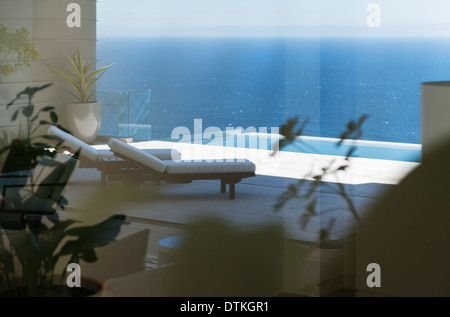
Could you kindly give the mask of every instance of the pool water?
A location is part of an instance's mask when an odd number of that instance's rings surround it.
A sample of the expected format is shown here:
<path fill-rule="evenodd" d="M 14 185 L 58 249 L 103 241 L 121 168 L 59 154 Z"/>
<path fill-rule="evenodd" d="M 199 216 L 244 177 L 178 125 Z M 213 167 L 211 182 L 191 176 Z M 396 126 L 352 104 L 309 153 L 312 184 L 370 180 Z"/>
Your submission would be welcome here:
<path fill-rule="evenodd" d="M 422 149 L 420 144 L 401 143 L 358 140 L 354 141 L 345 140 L 339 147 L 337 144 L 339 139 L 315 137 L 305 137 L 300 138 L 295 142 L 281 149 L 284 151 L 302 153 L 310 153 L 323 155 L 346 156 L 349 150 L 352 146 L 356 146 L 356 150 L 353 152 L 352 157 L 402 161 L 413 162 L 420 162 Z M 227 146 L 271 150 L 273 145 L 279 140 L 280 136 L 267 134 L 253 133 L 241 134 L 228 135 L 224 138 L 203 139 L 201 142 L 206 145 Z"/>

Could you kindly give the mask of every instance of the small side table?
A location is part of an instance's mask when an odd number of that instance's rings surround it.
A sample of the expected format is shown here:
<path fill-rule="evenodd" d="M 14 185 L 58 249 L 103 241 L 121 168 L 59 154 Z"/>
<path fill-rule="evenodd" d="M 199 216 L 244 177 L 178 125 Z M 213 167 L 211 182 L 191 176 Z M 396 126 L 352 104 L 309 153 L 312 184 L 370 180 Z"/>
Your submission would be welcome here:
<path fill-rule="evenodd" d="M 173 237 L 162 238 L 158 243 L 158 261 L 160 266 L 166 265 L 175 262 L 177 256 L 180 250 L 184 245 L 186 238 L 185 236 L 171 236 Z"/>

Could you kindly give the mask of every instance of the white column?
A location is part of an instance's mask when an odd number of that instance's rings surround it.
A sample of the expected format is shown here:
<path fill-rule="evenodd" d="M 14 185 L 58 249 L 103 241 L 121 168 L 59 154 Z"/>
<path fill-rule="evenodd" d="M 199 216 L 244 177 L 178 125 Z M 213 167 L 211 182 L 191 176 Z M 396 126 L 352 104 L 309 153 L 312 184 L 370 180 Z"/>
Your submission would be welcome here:
<path fill-rule="evenodd" d="M 49 70 L 42 62 L 65 67 L 69 66 L 65 53 L 72 54 L 76 51 L 77 47 L 81 48 L 84 59 L 96 60 L 96 0 L 82 0 L 78 1 L 62 0 L 0 0 L 0 23 L 8 27 L 13 31 L 21 27 L 26 27 L 31 34 L 31 38 L 40 54 L 41 58 L 30 63 L 31 67 L 20 71 L 13 75 L 4 78 L 0 84 L 0 127 L 18 128 L 21 120 L 10 121 L 11 115 L 15 108 L 6 109 L 6 104 L 12 100 L 18 92 L 29 86 L 39 86 L 49 82 L 54 85 L 38 93 L 33 101 L 36 106 L 55 106 L 60 118 L 60 123 L 64 125 L 64 112 L 59 108 L 61 104 L 71 101 L 72 97 L 67 91 L 68 85 L 66 81 Z M 69 27 L 66 21 L 69 14 L 67 7 L 72 2 L 79 3 L 81 10 L 81 27 Z"/>
<path fill-rule="evenodd" d="M 427 155 L 433 148 L 445 141 L 450 141 L 450 81 L 448 82 L 427 82 L 421 84 L 421 110 L 422 114 L 421 119 L 422 153 L 422 157 Z"/>

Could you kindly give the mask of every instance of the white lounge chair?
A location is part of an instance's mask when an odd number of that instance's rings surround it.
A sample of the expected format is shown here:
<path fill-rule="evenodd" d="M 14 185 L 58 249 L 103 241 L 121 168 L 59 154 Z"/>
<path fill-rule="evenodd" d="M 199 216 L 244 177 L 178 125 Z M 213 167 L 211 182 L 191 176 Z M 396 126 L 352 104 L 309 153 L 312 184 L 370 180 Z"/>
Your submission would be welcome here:
<path fill-rule="evenodd" d="M 117 139 L 111 138 L 108 143 L 108 145 L 115 156 L 122 158 L 128 163 L 133 163 L 133 169 L 129 176 L 135 180 L 153 180 L 157 182 L 164 181 L 170 183 L 190 183 L 194 180 L 217 179 L 221 179 L 221 192 L 225 192 L 227 183 L 229 186 L 229 199 L 235 199 L 235 184 L 239 183 L 243 178 L 251 177 L 255 176 L 255 164 L 247 160 L 236 159 L 232 161 L 221 161 L 217 162 L 203 161 L 162 160 L 151 154 L 141 150 Z"/>
<path fill-rule="evenodd" d="M 112 179 L 115 177 L 120 177 L 127 176 L 129 173 L 130 164 L 123 159 L 116 156 L 109 150 L 99 150 L 73 136 L 54 126 L 50 126 L 47 132 L 47 135 L 59 137 L 63 141 L 61 146 L 72 154 L 78 153 L 80 161 L 80 168 L 95 168 L 101 171 L 101 179 L 103 186 L 108 179 Z M 144 151 L 149 153 L 162 160 L 181 160 L 181 153 L 175 149 L 145 149 Z"/>

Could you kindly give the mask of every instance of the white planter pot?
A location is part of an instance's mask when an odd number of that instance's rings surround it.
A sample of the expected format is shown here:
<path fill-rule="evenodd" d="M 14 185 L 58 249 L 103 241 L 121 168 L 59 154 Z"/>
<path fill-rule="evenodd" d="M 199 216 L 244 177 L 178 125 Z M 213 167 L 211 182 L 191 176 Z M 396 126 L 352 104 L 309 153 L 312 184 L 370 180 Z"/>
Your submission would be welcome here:
<path fill-rule="evenodd" d="M 66 104 L 65 108 L 65 112 L 67 127 L 66 127 L 74 136 L 87 143 L 92 144 L 95 140 L 99 131 L 101 123 L 101 119 L 102 115 L 101 108 L 102 106 L 100 102 L 93 103 L 72 103 Z"/>

